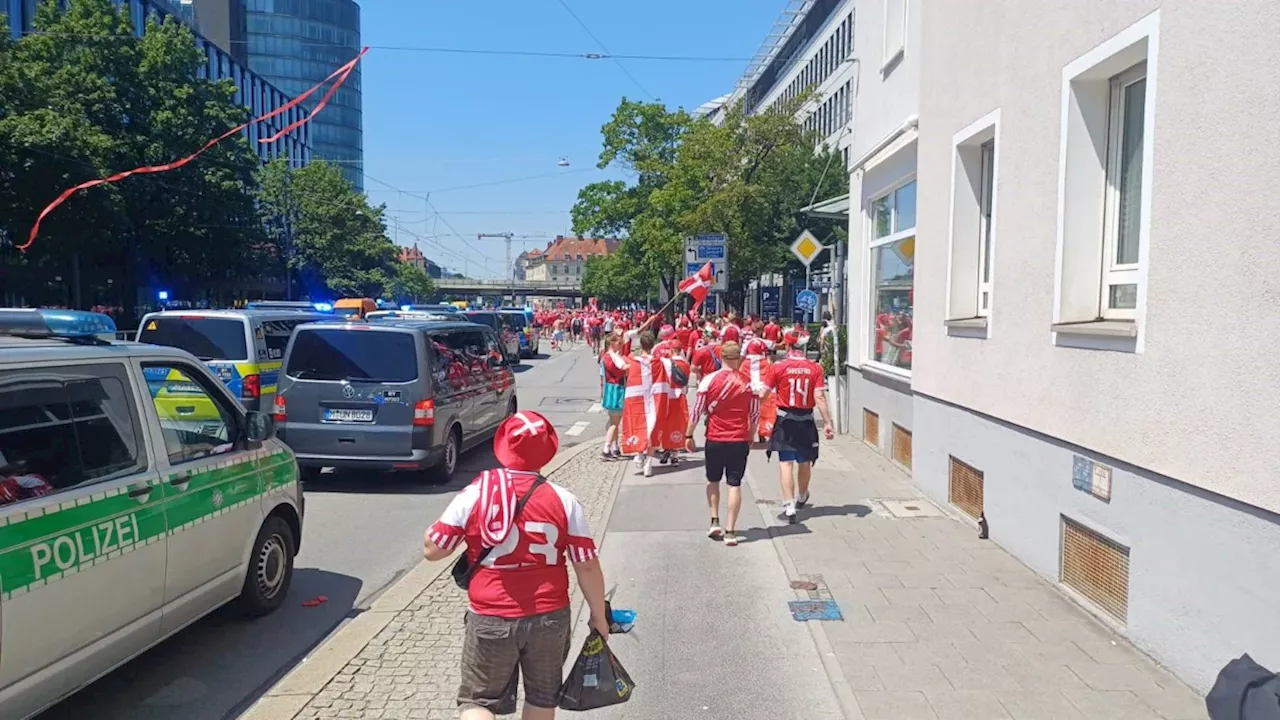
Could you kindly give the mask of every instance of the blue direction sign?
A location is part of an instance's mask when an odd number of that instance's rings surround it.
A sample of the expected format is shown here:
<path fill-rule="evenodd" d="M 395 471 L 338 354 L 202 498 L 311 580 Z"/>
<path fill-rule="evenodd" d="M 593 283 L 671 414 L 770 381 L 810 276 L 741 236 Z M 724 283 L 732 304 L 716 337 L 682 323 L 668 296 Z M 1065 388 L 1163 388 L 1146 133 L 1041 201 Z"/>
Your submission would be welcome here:
<path fill-rule="evenodd" d="M 812 290 L 807 289 L 803 289 L 796 293 L 796 305 L 807 311 L 811 312 L 815 310 L 818 304 L 818 294 Z"/>
<path fill-rule="evenodd" d="M 719 312 L 718 305 L 718 295 L 710 294 L 707 297 L 704 303 L 703 308 L 706 314 L 710 315 L 714 315 Z"/>
<path fill-rule="evenodd" d="M 780 303 L 782 288 L 774 286 L 767 286 L 759 288 L 760 298 L 760 314 L 765 318 L 769 318 L 778 316 L 780 312 Z"/>

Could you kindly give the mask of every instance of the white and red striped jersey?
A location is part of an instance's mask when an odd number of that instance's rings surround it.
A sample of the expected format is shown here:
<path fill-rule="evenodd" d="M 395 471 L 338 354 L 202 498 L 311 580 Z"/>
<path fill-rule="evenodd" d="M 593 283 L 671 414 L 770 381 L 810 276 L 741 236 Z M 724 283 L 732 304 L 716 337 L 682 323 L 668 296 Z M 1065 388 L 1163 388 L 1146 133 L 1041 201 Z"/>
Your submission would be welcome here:
<path fill-rule="evenodd" d="M 473 576 L 469 588 L 470 610 L 481 615 L 516 618 L 552 612 L 570 606 L 567 560 L 576 563 L 594 559 L 599 556 L 583 509 L 572 492 L 548 481 L 530 497 L 505 540 L 492 550 Z M 442 549 L 452 550 L 465 540 L 468 557 L 474 563 L 482 548 L 479 512 L 480 502 L 480 481 L 483 474 L 456 495 L 441 517 L 428 531 L 429 539 Z M 486 471 L 511 473 L 517 497 L 524 497 L 538 476 L 534 473 L 502 469 Z"/>

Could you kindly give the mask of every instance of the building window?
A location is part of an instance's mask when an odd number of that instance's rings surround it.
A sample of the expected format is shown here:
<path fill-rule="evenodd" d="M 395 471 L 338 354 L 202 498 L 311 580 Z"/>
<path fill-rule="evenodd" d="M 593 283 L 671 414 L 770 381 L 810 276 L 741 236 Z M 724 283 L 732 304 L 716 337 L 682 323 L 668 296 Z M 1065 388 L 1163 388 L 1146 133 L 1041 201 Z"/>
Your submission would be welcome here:
<path fill-rule="evenodd" d="M 884 0 L 884 49 L 882 69 L 887 72 L 894 63 L 904 54 L 907 26 L 908 0 Z"/>
<path fill-rule="evenodd" d="M 1132 319 L 1136 310 L 1141 200 L 1143 177 L 1143 138 L 1145 111 L 1146 67 L 1144 63 L 1110 79 L 1110 114 L 1108 126 L 1106 196 L 1104 227 L 1104 279 L 1101 299 L 1102 317 Z"/>
<path fill-rule="evenodd" d="M 968 335 L 977 330 L 981 337 L 986 337 L 986 321 L 991 309 L 995 228 L 997 156 L 1000 111 L 996 110 L 953 135 L 950 232 L 949 245 L 949 292 L 946 318 L 949 334 Z"/>
<path fill-rule="evenodd" d="M 1141 328 L 1145 307 L 1145 281 L 1149 233 L 1152 154 L 1160 14 L 1157 10 L 1063 67 L 1062 116 L 1053 327 L 1055 343 L 1077 347 L 1141 352 Z"/>
<path fill-rule="evenodd" d="M 871 205 L 872 237 L 869 247 L 873 297 L 871 303 L 873 312 L 869 351 L 870 361 L 902 371 L 910 371 L 912 365 L 913 287 L 916 218 L 916 182 L 912 180 L 874 200 Z"/>

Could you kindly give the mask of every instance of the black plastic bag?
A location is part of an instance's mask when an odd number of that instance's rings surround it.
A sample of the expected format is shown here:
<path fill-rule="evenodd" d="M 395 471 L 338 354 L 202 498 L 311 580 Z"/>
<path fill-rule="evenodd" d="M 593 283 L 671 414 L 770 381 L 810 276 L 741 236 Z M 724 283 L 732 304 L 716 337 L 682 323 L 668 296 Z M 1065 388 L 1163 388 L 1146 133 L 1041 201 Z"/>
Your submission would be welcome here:
<path fill-rule="evenodd" d="M 581 652 L 558 694 L 557 703 L 559 708 L 574 711 L 586 711 L 624 703 L 631 697 L 635 684 L 599 634 L 593 629 L 584 643 Z"/>
<path fill-rule="evenodd" d="M 1257 663 L 1247 654 L 1228 662 L 1220 672 L 1215 684 L 1206 697 L 1206 708 L 1212 720 L 1280 720 L 1280 676 Z"/>

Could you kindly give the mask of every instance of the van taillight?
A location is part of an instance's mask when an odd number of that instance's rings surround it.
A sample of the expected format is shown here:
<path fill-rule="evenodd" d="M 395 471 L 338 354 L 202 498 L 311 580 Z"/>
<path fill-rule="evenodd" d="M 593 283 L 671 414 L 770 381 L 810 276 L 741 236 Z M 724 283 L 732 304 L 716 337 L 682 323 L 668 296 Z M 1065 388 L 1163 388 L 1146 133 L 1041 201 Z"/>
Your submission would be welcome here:
<path fill-rule="evenodd" d="M 277 394 L 274 400 L 272 415 L 274 420 L 278 422 L 283 422 L 287 419 L 286 402 L 285 398 L 278 394 Z"/>
<path fill-rule="evenodd" d="M 433 426 L 435 418 L 434 415 L 435 409 L 433 400 L 424 400 L 415 404 L 413 426 Z"/>
<path fill-rule="evenodd" d="M 242 380 L 242 399 L 256 399 L 261 397 L 261 376 L 257 374 L 246 375 Z"/>

